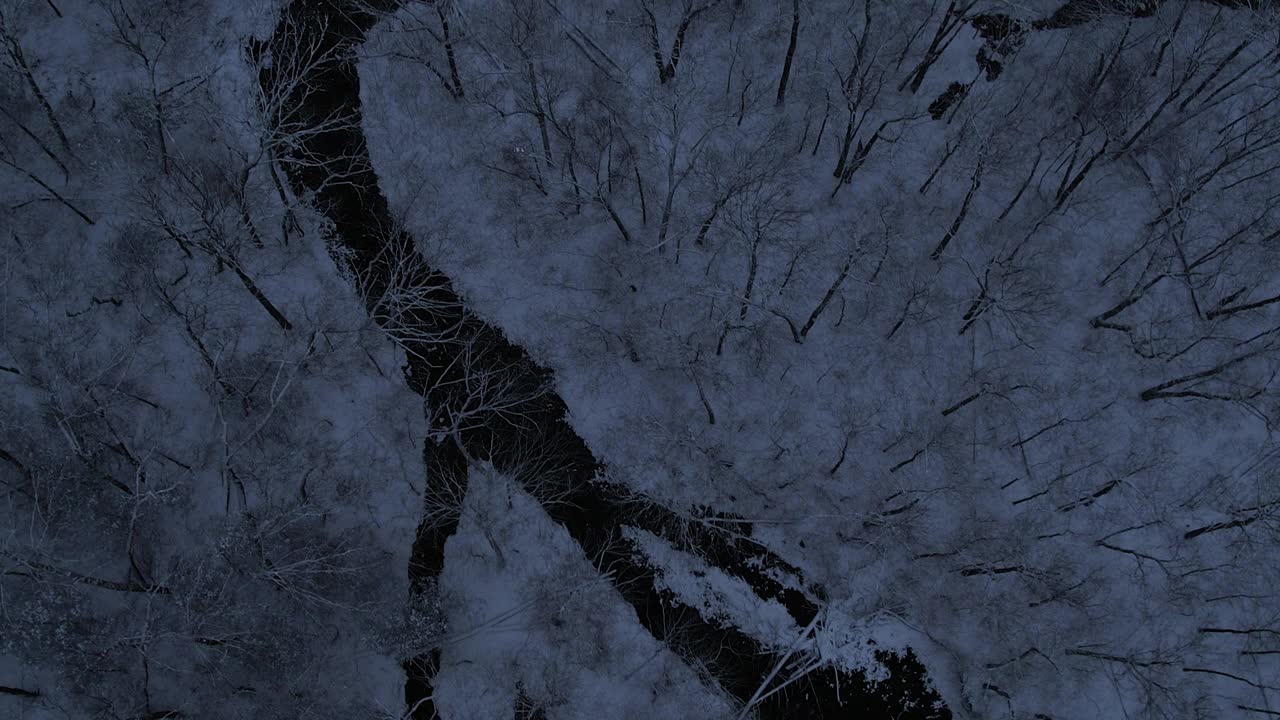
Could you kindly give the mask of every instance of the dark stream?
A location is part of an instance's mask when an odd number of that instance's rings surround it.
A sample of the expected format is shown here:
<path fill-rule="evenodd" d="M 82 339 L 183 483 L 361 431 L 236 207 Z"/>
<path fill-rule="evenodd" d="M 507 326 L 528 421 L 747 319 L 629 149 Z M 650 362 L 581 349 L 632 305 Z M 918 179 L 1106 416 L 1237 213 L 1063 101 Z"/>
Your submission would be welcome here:
<path fill-rule="evenodd" d="M 745 703 L 770 672 L 777 657 L 760 642 L 733 627 L 707 621 L 658 585 L 656 572 L 622 534 L 624 525 L 646 529 L 747 582 L 761 598 L 774 598 L 786 607 L 799 627 L 807 626 L 819 610 L 823 590 L 805 584 L 798 570 L 747 537 L 721 532 L 698 518 L 716 513 L 701 507 L 680 514 L 607 479 L 607 471 L 566 421 L 566 405 L 553 389 L 552 376 L 498 330 L 468 311 L 445 275 L 426 264 L 407 235 L 396 230 L 372 166 L 360 123 L 360 91 L 354 52 L 377 19 L 347 0 L 295 0 L 283 12 L 270 40 L 249 50 L 271 53 L 272 62 L 259 78 L 267 97 L 279 92 L 284 101 L 272 119 L 278 131 L 298 138 L 278 159 L 296 195 L 306 198 L 332 222 L 332 242 L 347 252 L 337 260 L 347 264 L 374 320 L 406 351 L 405 381 L 424 401 L 433 436 L 425 444 L 428 503 L 458 501 L 466 485 L 468 458 L 491 462 L 498 471 L 514 476 L 611 579 L 620 595 L 633 607 L 642 626 L 681 655 L 706 667 L 726 693 Z M 913 655 L 882 652 L 879 657 L 893 670 L 890 680 L 872 686 L 863 676 L 824 668 L 759 706 L 760 718 L 950 718 L 950 714 L 924 680 L 924 668 Z M 409 571 L 413 588 L 430 588 L 442 569 L 444 543 L 456 529 L 456 520 L 422 524 L 413 547 Z M 417 718 L 432 718 L 431 679 L 439 665 L 439 651 L 406 661 L 405 698 Z M 499 379 L 504 388 L 502 410 L 475 410 L 475 386 L 468 378 Z M 413 307 L 393 307 L 383 299 L 410 290 L 420 299 Z M 306 59 L 332 50 L 332 60 L 313 64 Z M 765 571 L 794 578 L 785 586 Z M 398 0 L 383 0 L 381 10 L 398 7 Z M 667 636 L 670 628 L 680 628 L 679 637 Z M 331 122 L 342 116 L 353 122 Z"/>

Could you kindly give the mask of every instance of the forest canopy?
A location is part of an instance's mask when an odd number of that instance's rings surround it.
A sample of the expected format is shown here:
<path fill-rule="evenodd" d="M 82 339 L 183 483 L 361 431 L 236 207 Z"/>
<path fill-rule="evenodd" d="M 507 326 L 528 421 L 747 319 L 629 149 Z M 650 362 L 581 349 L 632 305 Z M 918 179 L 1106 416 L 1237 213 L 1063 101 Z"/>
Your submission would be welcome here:
<path fill-rule="evenodd" d="M 1280 410 L 1280 8 L 1266 0 L 600 0 L 0 0 L 0 712 L 31 718 L 833 718 L 1264 718 L 1280 714 L 1280 471 L 1273 434 Z"/>

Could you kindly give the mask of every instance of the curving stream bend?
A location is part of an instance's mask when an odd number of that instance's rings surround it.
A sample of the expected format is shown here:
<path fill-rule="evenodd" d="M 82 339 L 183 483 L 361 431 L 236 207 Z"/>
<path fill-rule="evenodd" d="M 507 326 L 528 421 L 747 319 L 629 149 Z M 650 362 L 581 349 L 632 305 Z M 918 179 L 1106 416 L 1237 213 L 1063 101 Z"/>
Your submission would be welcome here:
<path fill-rule="evenodd" d="M 698 520 L 699 511 L 680 514 L 607 479 L 606 469 L 566 421 L 567 406 L 553 390 L 552 375 L 496 329 L 468 311 L 446 276 L 426 263 L 407 234 L 396 229 L 373 169 L 360 123 L 360 89 L 354 53 L 378 18 L 368 10 L 393 11 L 403 0 L 295 0 L 282 11 L 271 37 L 263 44 L 251 43 L 250 52 L 270 54 L 260 78 L 276 154 L 294 192 L 314 205 L 331 223 L 336 258 L 355 279 L 370 315 L 406 351 L 405 381 L 424 401 L 432 434 L 424 444 L 428 508 L 456 504 L 465 492 L 469 460 L 485 461 L 519 481 L 600 567 L 610 568 L 612 582 L 648 632 L 663 641 L 665 628 L 683 625 L 681 648 L 719 678 L 722 689 L 740 702 L 748 701 L 778 660 L 770 648 L 735 628 L 708 622 L 659 585 L 657 573 L 623 535 L 624 525 L 646 529 L 747 582 L 760 597 L 778 600 L 802 628 L 818 614 L 823 590 L 805 584 L 796 568 L 743 535 L 730 535 Z M 873 686 L 861 675 L 824 668 L 757 707 L 760 718 L 950 718 L 913 654 L 877 653 L 891 671 L 891 679 Z M 457 528 L 457 519 L 432 513 L 419 527 L 408 568 L 412 587 L 420 592 L 430 588 L 442 569 L 444 544 Z M 438 650 L 406 662 L 405 699 L 415 718 L 436 718 L 430 685 L 440 661 Z M 504 392 L 502 410 L 475 408 L 473 378 L 495 379 Z M 775 576 L 794 578 L 784 586 Z"/>

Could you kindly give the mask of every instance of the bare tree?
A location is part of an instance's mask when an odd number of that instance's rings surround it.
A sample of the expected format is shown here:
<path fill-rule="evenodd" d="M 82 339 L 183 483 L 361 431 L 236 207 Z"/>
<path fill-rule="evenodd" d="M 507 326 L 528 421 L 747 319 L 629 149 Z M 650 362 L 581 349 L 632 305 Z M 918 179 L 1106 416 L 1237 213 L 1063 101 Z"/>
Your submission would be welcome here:
<path fill-rule="evenodd" d="M 934 34 L 922 58 L 913 70 L 897 87 L 900 92 L 909 86 L 912 94 L 918 91 L 930 69 L 940 58 L 957 36 L 965 23 L 966 16 L 975 3 L 971 0 L 967 2 L 950 0 L 943 12 Z M 930 7 L 930 13 L 924 24 L 932 19 L 939 3 L 933 2 Z"/>
<path fill-rule="evenodd" d="M 780 106 L 784 104 L 798 38 L 800 25 L 800 0 L 793 0 L 792 7 L 792 21 L 788 45 L 783 64 L 783 68 L 778 85 L 776 104 Z"/>
<path fill-rule="evenodd" d="M 388 52 L 393 57 L 420 66 L 432 75 L 452 99 L 462 100 L 466 94 L 459 67 L 460 46 L 467 38 L 458 36 L 459 10 L 452 0 L 435 0 L 422 7 L 416 3 L 409 3 L 395 12 L 387 14 L 385 22 L 391 27 L 387 32 L 393 36 L 394 49 Z M 444 56 L 443 63 L 438 57 L 441 50 Z M 435 18 L 425 17 L 428 13 Z"/>
<path fill-rule="evenodd" d="M 123 49 L 139 63 L 145 76 L 146 110 L 152 129 L 152 138 L 162 172 L 169 173 L 170 142 L 166 125 L 169 121 L 172 110 L 171 95 L 179 97 L 186 86 L 203 82 L 206 78 L 203 73 L 175 79 L 168 71 L 167 63 L 171 50 L 171 43 L 182 30 L 184 19 L 178 7 L 146 8 L 132 0 L 102 0 L 110 22 L 109 32 L 111 41 Z"/>
<path fill-rule="evenodd" d="M 4 47 L 8 69 L 20 77 L 40 107 L 46 120 L 56 135 L 63 151 L 68 154 L 73 154 L 70 142 L 57 114 L 40 83 L 36 78 L 33 70 L 32 63 L 23 47 L 21 40 L 21 29 L 16 25 L 23 19 L 20 11 L 6 3 L 0 5 L 0 42 Z M 34 138 L 34 133 L 28 130 L 26 132 Z M 6 117 L 11 117 L 7 111 Z"/>
<path fill-rule="evenodd" d="M 670 52 L 664 54 L 660 38 L 659 23 L 651 0 L 638 0 L 649 35 L 649 44 L 660 84 L 665 84 L 674 78 L 681 59 L 688 32 L 697 20 L 720 4 L 723 0 L 679 0 L 679 21 L 671 46 Z"/>
<path fill-rule="evenodd" d="M 698 165 L 705 147 L 718 129 L 716 118 L 703 115 L 696 111 L 694 95 L 678 93 L 662 98 L 653 98 L 654 114 L 652 140 L 655 153 L 662 161 L 665 179 L 665 191 L 662 201 L 658 232 L 655 246 L 660 253 L 665 252 L 677 194 Z M 680 248 L 682 237 L 677 240 L 677 254 Z"/>

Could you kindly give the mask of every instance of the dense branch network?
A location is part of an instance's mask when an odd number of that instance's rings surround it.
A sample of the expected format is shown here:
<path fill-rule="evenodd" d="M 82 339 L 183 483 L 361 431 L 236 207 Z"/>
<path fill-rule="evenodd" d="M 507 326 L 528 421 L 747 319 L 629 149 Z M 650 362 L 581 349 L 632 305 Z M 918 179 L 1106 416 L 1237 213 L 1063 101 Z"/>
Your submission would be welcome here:
<path fill-rule="evenodd" d="M 427 514 L 415 544 L 411 572 L 416 588 L 429 587 L 443 566 L 444 541 L 457 529 L 456 507 L 467 489 L 468 466 L 481 460 L 518 479 L 608 576 L 648 630 L 664 641 L 674 607 L 682 615 L 684 631 L 697 639 L 677 645 L 711 670 L 723 689 L 743 703 L 752 698 L 775 665 L 769 645 L 732 627 L 705 619 L 659 583 L 661 570 L 647 564 L 623 529 L 629 525 L 648 531 L 744 579 L 760 596 L 782 602 L 799 627 L 811 627 L 819 614 L 818 594 L 805 588 L 799 571 L 749 538 L 749 525 L 732 534 L 693 515 L 676 513 L 605 478 L 607 471 L 566 423 L 566 404 L 552 392 L 552 377 L 498 331 L 467 310 L 446 276 L 428 267 L 405 232 L 395 226 L 369 164 L 358 123 L 331 123 L 331 118 L 358 118 L 359 88 L 349 56 L 379 16 L 342 2 L 297 3 L 285 10 L 269 45 L 274 64 L 259 75 L 265 93 L 302 129 L 283 164 L 298 193 L 308 196 L 332 220 L 337 251 L 373 317 L 406 353 L 405 379 L 427 401 L 432 433 L 424 452 L 428 471 Z M 811 700 L 797 704 L 783 691 L 757 703 L 766 717 L 820 716 L 841 704 L 838 687 L 869 689 L 866 681 L 844 671 L 809 668 Z M 437 650 L 407 661 L 410 677 L 406 698 L 418 717 L 431 717 L 430 679 L 440 664 Z M 705 8 L 691 10 L 682 27 Z M 674 73 L 680 38 L 669 66 Z M 334 167 L 343 184 L 330 182 Z M 814 314 L 830 301 L 834 286 Z M 878 700 L 892 708 L 894 698 Z"/>

